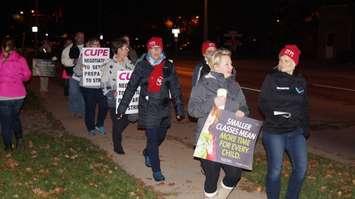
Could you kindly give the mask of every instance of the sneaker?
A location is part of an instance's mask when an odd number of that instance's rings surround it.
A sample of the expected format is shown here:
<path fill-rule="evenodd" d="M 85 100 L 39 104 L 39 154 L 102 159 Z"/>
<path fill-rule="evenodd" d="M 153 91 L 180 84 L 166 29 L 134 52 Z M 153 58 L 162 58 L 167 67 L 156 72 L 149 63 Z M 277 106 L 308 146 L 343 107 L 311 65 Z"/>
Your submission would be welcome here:
<path fill-rule="evenodd" d="M 95 127 L 95 128 L 98 133 L 98 134 L 103 135 L 105 134 L 105 130 L 104 127 Z"/>
<path fill-rule="evenodd" d="M 88 132 L 89 137 L 90 136 L 94 136 L 96 134 L 95 130 L 91 130 L 89 131 Z"/>
<path fill-rule="evenodd" d="M 159 182 L 160 181 L 164 181 L 165 180 L 165 176 L 160 172 L 162 171 L 157 171 L 159 172 L 153 172 L 153 177 L 155 181 Z"/>

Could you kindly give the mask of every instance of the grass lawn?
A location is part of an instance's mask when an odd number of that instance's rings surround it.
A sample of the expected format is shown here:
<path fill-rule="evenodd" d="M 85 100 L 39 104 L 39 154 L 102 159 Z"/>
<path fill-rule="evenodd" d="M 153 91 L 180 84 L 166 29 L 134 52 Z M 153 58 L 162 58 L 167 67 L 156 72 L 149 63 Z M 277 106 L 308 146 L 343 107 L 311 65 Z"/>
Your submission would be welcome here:
<path fill-rule="evenodd" d="M 127 174 L 121 169 L 108 157 L 106 153 L 85 139 L 71 136 L 67 134 L 61 124 L 42 108 L 39 103 L 39 99 L 31 94 L 22 113 L 26 147 L 24 151 L 15 151 L 11 153 L 4 153 L 2 141 L 1 143 L 0 158 L 0 198 L 110 198 L 157 198 L 157 194 L 140 182 Z"/>

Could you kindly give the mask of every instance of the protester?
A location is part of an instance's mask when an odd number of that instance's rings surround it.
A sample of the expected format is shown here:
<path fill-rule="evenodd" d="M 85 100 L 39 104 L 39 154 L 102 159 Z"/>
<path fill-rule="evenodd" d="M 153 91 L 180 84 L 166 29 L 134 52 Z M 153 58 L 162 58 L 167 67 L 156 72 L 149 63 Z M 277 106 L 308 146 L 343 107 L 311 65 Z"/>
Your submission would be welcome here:
<path fill-rule="evenodd" d="M 83 57 L 84 56 L 80 55 L 78 63 L 74 68 L 74 75 L 79 77 L 80 81 L 79 83 L 82 95 L 83 95 L 85 103 L 85 124 L 89 135 L 94 135 L 97 133 L 103 135 L 105 134 L 104 123 L 108 109 L 107 104 L 106 98 L 103 94 L 102 90 L 101 85 L 96 86 L 88 85 L 83 85 L 83 69 L 85 66 L 83 63 Z M 86 42 L 86 47 L 91 48 L 100 48 L 100 41 L 95 38 L 91 38 Z M 96 113 L 96 107 L 98 104 L 98 111 L 97 118 L 95 121 Z"/>
<path fill-rule="evenodd" d="M 31 76 L 31 72 L 29 68 L 25 58 L 18 53 L 16 51 L 15 43 L 13 39 L 9 38 L 4 38 L 1 44 L 0 63 L 0 118 L 1 132 L 3 140 L 5 147 L 5 151 L 12 151 L 12 138 L 15 134 L 16 142 L 15 147 L 18 149 L 23 147 L 23 138 L 22 127 L 20 117 L 20 110 L 23 104 L 24 100 L 26 96 L 26 90 L 24 84 L 24 82 L 29 80 Z"/>
<path fill-rule="evenodd" d="M 143 60 L 137 63 L 133 73 L 126 89 L 123 97 L 118 107 L 118 115 L 122 116 L 125 112 L 138 86 L 141 86 L 139 101 L 139 114 L 138 125 L 143 128 L 145 128 L 147 139 L 147 144 L 143 153 L 145 157 L 145 165 L 152 168 L 154 181 L 160 181 L 165 180 L 165 178 L 161 171 L 159 156 L 159 147 L 165 138 L 167 130 L 170 126 L 170 100 L 174 102 L 175 106 L 176 118 L 179 120 L 183 119 L 184 115 L 183 105 L 181 95 L 180 86 L 174 65 L 169 61 L 166 58 L 163 52 L 163 42 L 161 37 L 151 37 L 147 43 L 147 53 Z M 170 93 L 172 98 L 170 99 Z"/>
<path fill-rule="evenodd" d="M 133 47 L 130 41 L 130 39 L 128 35 L 125 35 L 121 38 L 124 39 L 128 44 L 129 48 L 128 57 L 131 61 L 131 62 L 135 64 L 137 62 L 138 58 L 137 52 L 136 51 Z"/>
<path fill-rule="evenodd" d="M 202 43 L 201 50 L 203 57 L 203 59 L 195 66 L 192 77 L 192 86 L 196 86 L 198 81 L 202 78 L 201 77 L 209 73 L 210 71 L 210 66 L 208 66 L 207 61 L 210 56 L 217 50 L 216 45 L 215 43 L 207 40 Z"/>
<path fill-rule="evenodd" d="M 82 32 L 77 32 L 75 35 L 75 39 L 74 43 L 71 44 L 66 47 L 62 52 L 61 61 L 67 73 L 70 77 L 69 82 L 69 111 L 72 112 L 74 117 L 81 118 L 84 114 L 84 100 L 82 94 L 81 95 L 79 84 L 80 78 L 73 74 L 73 69 L 77 62 L 81 50 L 84 46 L 84 33 Z"/>
<path fill-rule="evenodd" d="M 37 58 L 50 60 L 53 61 L 57 61 L 55 60 L 56 58 L 52 50 L 52 45 L 48 39 L 44 39 L 41 44 Z M 49 77 L 45 76 L 41 76 L 39 77 L 40 81 L 40 92 L 42 96 L 45 96 L 48 92 L 48 87 Z"/>
<path fill-rule="evenodd" d="M 189 101 L 188 108 L 189 114 L 193 117 L 198 118 L 196 137 L 197 139 L 210 112 L 214 106 L 219 107 L 224 106 L 224 109 L 235 113 L 237 117 L 242 117 L 249 114 L 249 112 L 244 95 L 239 85 L 232 76 L 233 68 L 231 58 L 231 54 L 229 50 L 220 49 L 213 53 L 208 62 L 208 64 L 211 68 L 211 70 L 207 75 L 203 76 L 196 86 L 193 87 Z M 201 159 L 201 165 L 205 175 L 204 190 L 205 198 L 227 198 L 230 193 L 237 184 L 241 176 L 241 169 L 236 167 L 204 159 Z M 218 191 L 217 186 L 219 178 L 221 168 L 226 173 L 221 183 L 221 187 Z M 223 96 L 217 96 L 217 89 L 227 89 L 227 97 Z"/>
<path fill-rule="evenodd" d="M 308 101 L 306 83 L 305 79 L 301 75 L 296 73 L 295 69 L 299 62 L 299 57 L 301 52 L 296 45 L 287 45 L 279 52 L 279 64 L 266 76 L 262 86 L 259 101 L 260 108 L 265 117 L 265 121 L 262 129 L 263 141 L 267 156 L 267 166 L 266 187 L 267 197 L 270 199 L 278 199 L 280 191 L 280 178 L 283 162 L 284 152 L 286 151 L 292 163 L 292 174 L 289 180 L 286 198 L 291 199 L 298 199 L 307 168 L 307 154 L 306 139 L 309 135 Z"/>
<path fill-rule="evenodd" d="M 102 70 L 102 74 L 101 83 L 103 91 L 107 98 L 109 108 L 111 112 L 112 126 L 112 133 L 113 147 L 115 152 L 119 154 L 125 154 L 124 150 L 122 146 L 122 134 L 123 132 L 130 122 L 135 122 L 137 119 L 137 114 L 123 114 L 122 118 L 117 118 L 116 109 L 117 81 L 118 71 L 133 71 L 135 66 L 131 63 L 128 57 L 129 47 L 127 41 L 121 38 L 116 40 L 112 41 L 112 47 L 111 51 L 114 53 L 113 58 L 103 65 Z"/>
<path fill-rule="evenodd" d="M 61 73 L 60 75 L 64 82 L 64 96 L 68 96 L 69 94 L 69 79 L 70 77 L 68 73 L 65 69 L 65 67 L 62 63 Z M 63 45 L 62 43 L 63 49 L 64 49 L 70 45 L 74 44 L 73 43 L 72 38 L 68 37 L 66 37 L 65 39 L 64 37 Z"/>

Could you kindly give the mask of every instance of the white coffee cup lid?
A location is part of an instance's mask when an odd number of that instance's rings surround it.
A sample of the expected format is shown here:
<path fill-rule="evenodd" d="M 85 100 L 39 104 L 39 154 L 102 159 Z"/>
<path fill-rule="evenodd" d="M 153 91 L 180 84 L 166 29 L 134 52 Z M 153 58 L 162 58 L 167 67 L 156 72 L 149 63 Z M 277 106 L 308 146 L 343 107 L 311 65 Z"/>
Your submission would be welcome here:
<path fill-rule="evenodd" d="M 227 95 L 227 90 L 223 88 L 219 88 L 217 91 L 217 96 L 219 96 L 226 97 Z"/>

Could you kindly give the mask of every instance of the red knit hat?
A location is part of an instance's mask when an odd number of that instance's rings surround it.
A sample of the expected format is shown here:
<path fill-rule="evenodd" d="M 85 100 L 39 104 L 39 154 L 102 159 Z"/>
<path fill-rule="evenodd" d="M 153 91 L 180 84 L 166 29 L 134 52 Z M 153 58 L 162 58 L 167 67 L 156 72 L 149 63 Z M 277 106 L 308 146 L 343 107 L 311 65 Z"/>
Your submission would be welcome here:
<path fill-rule="evenodd" d="M 203 42 L 201 48 L 202 55 L 203 53 L 204 55 L 206 51 L 209 47 L 213 47 L 216 48 L 216 44 L 208 40 L 207 40 Z"/>
<path fill-rule="evenodd" d="M 296 65 L 299 63 L 299 57 L 301 53 L 300 49 L 296 46 L 298 45 L 291 44 L 287 44 L 289 45 L 285 45 L 285 47 L 280 51 L 279 56 L 280 57 L 284 55 L 288 56 L 289 57 L 293 60 Z"/>
<path fill-rule="evenodd" d="M 147 49 L 148 50 L 154 47 L 161 47 L 159 48 L 163 49 L 163 41 L 161 37 L 151 37 L 148 41 L 146 45 Z"/>

